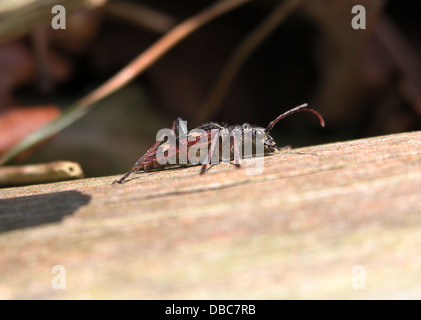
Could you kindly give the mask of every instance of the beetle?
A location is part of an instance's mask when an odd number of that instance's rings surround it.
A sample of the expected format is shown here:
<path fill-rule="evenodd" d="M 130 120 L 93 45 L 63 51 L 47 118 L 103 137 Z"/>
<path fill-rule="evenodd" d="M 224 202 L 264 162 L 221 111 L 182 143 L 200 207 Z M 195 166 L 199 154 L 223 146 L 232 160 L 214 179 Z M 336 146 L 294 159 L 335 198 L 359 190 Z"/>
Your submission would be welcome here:
<path fill-rule="evenodd" d="M 167 156 L 170 155 L 175 156 L 178 160 L 181 155 L 181 146 L 184 147 L 184 152 L 188 152 L 193 148 L 205 145 L 206 147 L 210 147 L 209 151 L 201 167 L 200 174 L 204 174 L 215 152 L 220 137 L 224 138 L 232 136 L 233 139 L 229 139 L 230 159 L 234 158 L 234 165 L 239 169 L 240 150 L 247 142 L 254 146 L 260 143 L 264 148 L 264 155 L 272 154 L 281 151 L 273 138 L 269 133 L 278 121 L 290 115 L 300 112 L 310 112 L 317 116 L 322 127 L 326 126 L 324 120 L 320 113 L 313 109 L 309 108 L 307 104 L 303 104 L 285 112 L 269 123 L 266 128 L 259 127 L 248 124 L 229 126 L 214 122 L 205 123 L 189 132 L 182 118 L 177 118 L 173 123 L 171 131 L 173 132 L 177 128 L 181 134 L 176 139 L 176 144 L 164 143 L 165 135 L 159 138 L 156 142 L 135 164 L 131 170 L 113 183 L 122 184 L 134 173 L 143 171 L 145 172 L 162 168 L 171 165 L 162 163 L 157 159 L 163 155 Z M 222 153 L 222 145 L 219 145 L 219 158 Z M 239 133 L 239 135 L 231 134 L 235 132 Z M 244 134 L 248 131 L 249 135 Z"/>

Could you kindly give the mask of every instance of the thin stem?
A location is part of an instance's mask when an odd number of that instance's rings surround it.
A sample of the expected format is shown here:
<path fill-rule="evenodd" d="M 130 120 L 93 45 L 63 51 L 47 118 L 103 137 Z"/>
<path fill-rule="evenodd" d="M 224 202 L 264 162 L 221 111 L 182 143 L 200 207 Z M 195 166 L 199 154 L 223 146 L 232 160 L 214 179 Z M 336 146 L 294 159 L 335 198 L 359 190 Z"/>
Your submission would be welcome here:
<path fill-rule="evenodd" d="M 220 106 L 222 101 L 225 97 L 228 90 L 234 79 L 241 69 L 247 60 L 252 54 L 278 27 L 302 2 L 304 0 L 286 0 L 288 1 L 283 1 L 269 14 L 259 26 L 253 30 L 237 48 L 227 61 L 223 69 L 208 95 L 205 99 L 195 118 L 195 122 L 196 124 L 204 122 L 210 119 L 217 111 Z"/>

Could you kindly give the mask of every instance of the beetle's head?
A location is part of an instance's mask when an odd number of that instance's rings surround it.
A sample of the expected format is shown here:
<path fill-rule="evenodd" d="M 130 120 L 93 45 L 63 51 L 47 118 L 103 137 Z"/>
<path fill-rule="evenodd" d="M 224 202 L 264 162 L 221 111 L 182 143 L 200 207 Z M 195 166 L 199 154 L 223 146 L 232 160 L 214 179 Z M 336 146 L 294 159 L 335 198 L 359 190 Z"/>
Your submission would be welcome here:
<path fill-rule="evenodd" d="M 273 138 L 270 134 L 265 132 L 264 139 L 264 148 L 265 154 L 275 153 L 275 152 L 279 151 L 279 149 L 276 144 L 275 140 Z"/>

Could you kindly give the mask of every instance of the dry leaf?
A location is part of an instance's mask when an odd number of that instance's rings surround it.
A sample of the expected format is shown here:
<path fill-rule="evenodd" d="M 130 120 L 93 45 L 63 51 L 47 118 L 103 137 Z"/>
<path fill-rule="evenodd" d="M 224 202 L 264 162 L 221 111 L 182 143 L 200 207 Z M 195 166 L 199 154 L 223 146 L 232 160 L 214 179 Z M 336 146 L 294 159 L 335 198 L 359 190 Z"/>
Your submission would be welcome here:
<path fill-rule="evenodd" d="M 0 154 L 2 154 L 24 138 L 57 118 L 60 114 L 59 108 L 55 106 L 35 106 L 33 107 L 15 107 L 6 109 L 0 112 Z"/>

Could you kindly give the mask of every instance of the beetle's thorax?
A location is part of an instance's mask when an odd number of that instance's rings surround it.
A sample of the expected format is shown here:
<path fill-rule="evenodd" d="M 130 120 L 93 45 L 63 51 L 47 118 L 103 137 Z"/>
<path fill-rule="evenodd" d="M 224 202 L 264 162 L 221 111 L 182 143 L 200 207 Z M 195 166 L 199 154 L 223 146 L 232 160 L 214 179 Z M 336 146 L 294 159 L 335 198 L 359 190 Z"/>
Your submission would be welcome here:
<path fill-rule="evenodd" d="M 206 131 L 219 130 L 221 136 L 224 140 L 224 138 L 236 136 L 236 140 L 242 147 L 243 151 L 247 149 L 246 146 L 252 146 L 252 155 L 256 155 L 257 147 L 258 145 L 264 147 L 264 153 L 266 154 L 275 152 L 278 149 L 274 140 L 272 136 L 266 132 L 266 129 L 261 127 L 251 125 L 247 123 L 240 125 L 233 125 L 229 126 L 225 124 L 222 124 L 214 122 L 210 122 L 202 125 L 197 128 Z"/>

